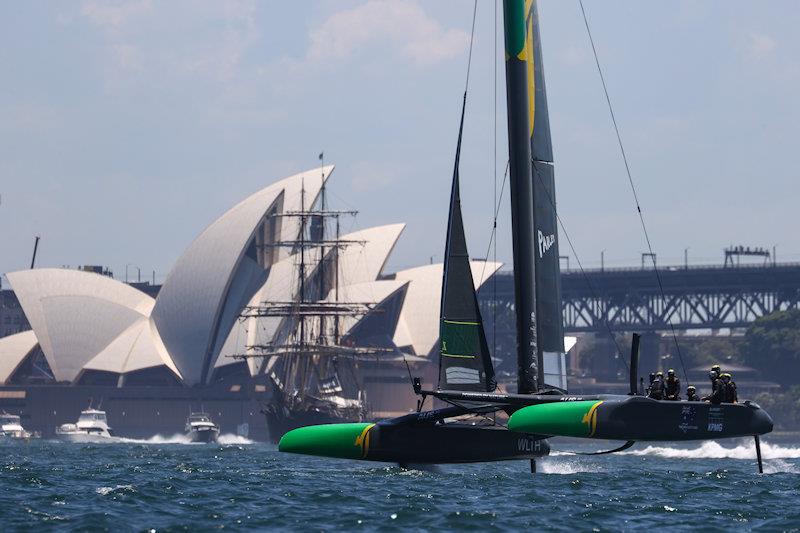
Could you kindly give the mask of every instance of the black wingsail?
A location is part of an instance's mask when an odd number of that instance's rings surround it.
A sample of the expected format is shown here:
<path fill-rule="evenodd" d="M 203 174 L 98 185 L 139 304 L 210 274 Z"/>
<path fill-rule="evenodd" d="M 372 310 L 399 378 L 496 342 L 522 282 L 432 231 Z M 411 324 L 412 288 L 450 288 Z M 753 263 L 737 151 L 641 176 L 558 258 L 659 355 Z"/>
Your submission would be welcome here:
<path fill-rule="evenodd" d="M 475 391 L 493 391 L 496 387 L 495 376 L 476 296 L 464 231 L 461 209 L 459 179 L 459 164 L 466 98 L 465 94 L 460 123 L 452 184 L 444 264 L 440 316 L 440 360 L 438 385 L 440 389 Z"/>
<path fill-rule="evenodd" d="M 535 279 L 538 350 L 539 367 L 544 387 L 567 388 L 566 379 L 558 239 L 553 156 L 542 55 L 541 38 L 537 2 L 533 0 L 526 15 L 527 44 L 532 53 L 527 53 L 530 107 L 530 138 L 532 165 L 532 181 L 534 212 Z"/>

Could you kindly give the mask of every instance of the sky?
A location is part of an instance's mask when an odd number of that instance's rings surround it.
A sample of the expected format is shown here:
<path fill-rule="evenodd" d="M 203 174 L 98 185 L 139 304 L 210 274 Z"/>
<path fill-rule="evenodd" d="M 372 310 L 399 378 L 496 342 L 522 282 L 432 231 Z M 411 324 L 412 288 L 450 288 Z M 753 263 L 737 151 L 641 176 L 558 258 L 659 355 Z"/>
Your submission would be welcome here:
<path fill-rule="evenodd" d="M 393 270 L 441 260 L 461 98 L 464 88 L 473 2 L 469 0 L 416 0 L 198 1 L 60 2 L 0 2 L 0 273 L 28 268 L 35 234 L 42 237 L 36 266 L 107 265 L 122 279 L 126 269 L 161 283 L 180 253 L 212 221 L 243 198 L 282 177 L 317 166 L 320 150 L 337 167 L 330 181 L 331 205 L 361 211 L 346 230 L 405 221 L 408 225 L 387 267 Z M 738 0 L 643 2 L 636 0 L 584 0 L 652 243 L 661 264 L 682 263 L 686 248 L 690 263 L 719 263 L 728 244 L 776 247 L 778 261 L 800 261 L 800 241 L 797 236 L 797 153 L 800 136 L 800 4 L 792 0 L 761 2 Z M 637 265 L 646 247 L 577 0 L 541 0 L 542 37 L 555 160 L 558 209 L 576 251 L 570 250 L 561 232 L 561 253 L 596 268 L 603 252 L 606 266 Z M 476 25 L 461 171 L 463 212 L 472 256 L 487 256 L 496 186 L 499 190 L 507 157 L 502 41 L 495 50 L 495 1 L 478 0 Z M 497 260 L 511 263 L 507 186 L 498 223 Z"/>

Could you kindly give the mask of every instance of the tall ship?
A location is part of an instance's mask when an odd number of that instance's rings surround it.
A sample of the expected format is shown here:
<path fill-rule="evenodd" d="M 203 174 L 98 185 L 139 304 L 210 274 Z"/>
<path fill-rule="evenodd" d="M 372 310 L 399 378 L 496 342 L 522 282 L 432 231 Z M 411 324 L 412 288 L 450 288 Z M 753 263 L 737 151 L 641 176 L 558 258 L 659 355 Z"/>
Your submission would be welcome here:
<path fill-rule="evenodd" d="M 366 245 L 364 241 L 341 237 L 342 217 L 355 217 L 356 210 L 329 210 L 324 172 L 320 171 L 319 199 L 310 206 L 306 199 L 305 184 L 302 185 L 300 209 L 273 215 L 278 218 L 292 218 L 299 227 L 297 239 L 275 241 L 264 245 L 268 248 L 281 248 L 289 251 L 287 275 L 278 281 L 285 284 L 286 300 L 265 300 L 246 307 L 239 316 L 242 321 L 259 320 L 263 330 L 256 333 L 257 342 L 246 345 L 247 352 L 233 358 L 254 360 L 260 374 L 266 375 L 272 394 L 269 401 L 263 403 L 261 411 L 265 416 L 271 439 L 276 442 L 288 431 L 305 425 L 364 420 L 370 411 L 367 393 L 360 371 L 360 363 L 393 351 L 388 347 L 372 345 L 356 335 L 351 329 L 375 309 L 375 302 L 360 301 L 357 294 L 346 294 L 340 282 L 342 267 L 340 260 L 346 248 Z"/>

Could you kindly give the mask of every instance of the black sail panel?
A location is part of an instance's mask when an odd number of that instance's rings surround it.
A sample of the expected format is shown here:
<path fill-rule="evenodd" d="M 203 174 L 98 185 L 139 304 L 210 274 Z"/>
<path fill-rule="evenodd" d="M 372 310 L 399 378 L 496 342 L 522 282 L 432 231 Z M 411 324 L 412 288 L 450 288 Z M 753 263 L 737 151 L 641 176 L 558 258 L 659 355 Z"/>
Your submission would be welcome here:
<path fill-rule="evenodd" d="M 533 54 L 528 54 L 529 90 L 531 97 L 531 135 L 532 181 L 534 212 L 535 267 L 535 277 L 538 353 L 540 375 L 544 387 L 552 386 L 566 389 L 564 345 L 556 203 L 552 147 L 542 55 L 541 38 L 536 0 L 533 1 L 527 16 L 528 44 L 532 49 Z"/>
<path fill-rule="evenodd" d="M 476 296 L 464 231 L 460 200 L 459 165 L 464 116 L 463 106 L 459 131 L 452 184 L 444 264 L 440 316 L 440 360 L 438 385 L 440 389 L 479 391 L 493 391 L 496 387 L 495 376 Z"/>

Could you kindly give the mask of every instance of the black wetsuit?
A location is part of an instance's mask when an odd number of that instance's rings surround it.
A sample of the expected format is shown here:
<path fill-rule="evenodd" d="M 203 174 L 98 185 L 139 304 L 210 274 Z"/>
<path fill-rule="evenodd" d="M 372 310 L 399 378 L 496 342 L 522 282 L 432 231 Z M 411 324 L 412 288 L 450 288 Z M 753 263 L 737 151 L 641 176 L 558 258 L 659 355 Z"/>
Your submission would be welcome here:
<path fill-rule="evenodd" d="M 660 400 L 664 399 L 664 383 L 660 378 L 656 378 L 652 383 L 649 392 L 648 396 L 653 399 Z"/>
<path fill-rule="evenodd" d="M 727 383 L 721 381 L 719 385 L 719 389 L 721 390 L 721 399 L 722 403 L 738 403 L 738 395 L 735 382 L 734 381 L 730 381 Z"/>
<path fill-rule="evenodd" d="M 665 383 L 665 399 L 668 400 L 675 401 L 680 400 L 680 380 L 676 377 L 674 377 L 670 380 L 669 376 Z"/>
<path fill-rule="evenodd" d="M 687 401 L 701 401 L 701 398 L 695 393 L 697 392 L 687 392 Z"/>
<path fill-rule="evenodd" d="M 718 377 L 714 377 L 716 378 L 711 378 L 711 392 L 709 395 L 702 398 L 702 401 L 709 401 L 717 404 L 721 403 L 720 394 L 719 389 L 722 384 L 722 380 Z"/>
<path fill-rule="evenodd" d="M 712 393 L 704 399 L 709 401 L 713 404 L 719 404 L 724 402 L 726 397 L 726 388 L 724 384 L 721 379 L 716 379 L 712 386 Z"/>

